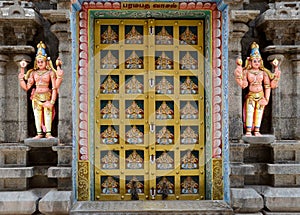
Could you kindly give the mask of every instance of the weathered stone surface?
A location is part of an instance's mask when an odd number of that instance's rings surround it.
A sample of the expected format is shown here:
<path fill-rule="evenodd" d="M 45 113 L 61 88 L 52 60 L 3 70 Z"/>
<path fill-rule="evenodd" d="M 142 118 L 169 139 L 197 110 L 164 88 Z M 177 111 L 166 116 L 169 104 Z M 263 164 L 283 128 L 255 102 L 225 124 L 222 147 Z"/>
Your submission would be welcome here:
<path fill-rule="evenodd" d="M 71 166 L 72 164 L 72 146 L 68 145 L 70 146 L 54 146 L 52 147 L 53 151 L 57 151 L 58 161 L 57 166 Z"/>
<path fill-rule="evenodd" d="M 260 136 L 243 136 L 242 139 L 244 142 L 249 143 L 255 143 L 253 144 L 261 143 L 265 144 L 269 143 L 273 143 L 275 139 L 275 136 L 273 135 L 264 135 Z"/>
<path fill-rule="evenodd" d="M 48 170 L 48 177 L 51 178 L 71 178 L 72 174 L 72 168 L 70 167 L 50 167 Z"/>
<path fill-rule="evenodd" d="M 69 191 L 59 191 L 52 189 L 54 190 L 49 191 L 39 202 L 39 206 L 38 208 L 41 213 L 48 215 L 58 215 L 69 214 L 69 213 L 71 206 L 71 192 Z"/>
<path fill-rule="evenodd" d="M 269 209 L 272 212 L 299 212 L 300 210 L 300 188 L 277 188 L 269 187 L 264 191 L 263 196 L 264 194 L 265 207 Z"/>
<path fill-rule="evenodd" d="M 300 174 L 300 164 L 267 164 L 267 169 L 269 174 Z"/>
<path fill-rule="evenodd" d="M 277 141 L 271 144 L 270 147 L 272 147 L 273 151 L 273 159 L 274 163 L 300 163 L 300 141 L 298 140 L 290 140 L 286 141 L 280 140 L 282 141 Z"/>
<path fill-rule="evenodd" d="M 23 167 L 27 165 L 27 151 L 29 151 L 30 147 L 23 145 L 25 144 L 15 143 L 3 143 L 5 144 L 0 144 L 0 167 L 13 167 L 18 166 Z"/>
<path fill-rule="evenodd" d="M 20 214 L 24 215 L 25 214 L 33 214 L 36 210 L 36 203 L 38 200 L 40 198 L 31 191 L 21 191 L 19 192 L 0 192 L 0 214 L 8 215 L 11 214 L 15 215 Z"/>
<path fill-rule="evenodd" d="M 24 140 L 24 144 L 31 147 L 51 147 L 59 144 L 59 139 L 57 138 L 53 138 L 47 139 L 49 138 L 45 138 L 37 139 L 29 138 Z"/>
<path fill-rule="evenodd" d="M 235 212 L 242 213 L 251 213 L 258 212 L 264 207 L 262 195 L 261 197 L 254 189 L 248 188 L 231 188 L 231 206 Z"/>
<path fill-rule="evenodd" d="M 113 201 L 109 201 L 86 202 L 82 201 L 80 202 L 76 202 L 73 206 L 70 214 L 74 215 L 85 214 L 103 214 L 107 215 L 124 214 L 128 215 L 147 214 L 155 215 L 162 214 L 182 215 L 191 214 L 189 215 L 197 214 L 214 215 L 221 214 L 226 215 L 233 214 L 231 208 L 225 202 L 221 201 Z"/>
<path fill-rule="evenodd" d="M 12 167 L 8 168 L 0 168 L 0 178 L 28 178 L 33 176 L 33 167 Z"/>
<path fill-rule="evenodd" d="M 232 162 L 243 163 L 244 159 L 244 150 L 250 146 L 250 144 L 240 143 L 230 143 L 230 161 Z"/>
<path fill-rule="evenodd" d="M 299 212 L 275 212 L 263 211 L 263 214 L 266 215 L 299 215 Z"/>

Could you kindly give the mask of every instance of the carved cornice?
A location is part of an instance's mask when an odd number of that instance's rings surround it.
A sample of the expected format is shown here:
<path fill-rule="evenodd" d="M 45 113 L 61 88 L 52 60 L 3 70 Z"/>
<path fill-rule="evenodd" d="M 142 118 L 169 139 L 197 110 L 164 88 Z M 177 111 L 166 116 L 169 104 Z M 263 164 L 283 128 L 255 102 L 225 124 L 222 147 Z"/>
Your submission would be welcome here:
<path fill-rule="evenodd" d="M 261 15 L 257 21 L 256 25 L 259 29 L 264 31 L 266 35 L 267 39 L 278 45 L 292 45 L 299 44 L 300 32 L 300 1 L 295 1 L 293 2 L 277 2 L 273 4 L 269 4 L 270 8 Z"/>

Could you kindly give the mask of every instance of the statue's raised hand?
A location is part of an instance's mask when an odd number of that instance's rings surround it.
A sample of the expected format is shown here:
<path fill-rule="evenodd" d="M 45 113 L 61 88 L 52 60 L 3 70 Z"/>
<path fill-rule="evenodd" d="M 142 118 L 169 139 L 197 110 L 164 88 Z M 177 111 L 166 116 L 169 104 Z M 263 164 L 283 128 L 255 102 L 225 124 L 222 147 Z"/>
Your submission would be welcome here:
<path fill-rule="evenodd" d="M 27 66 L 27 62 L 23 59 L 20 63 L 21 68 L 25 68 Z"/>

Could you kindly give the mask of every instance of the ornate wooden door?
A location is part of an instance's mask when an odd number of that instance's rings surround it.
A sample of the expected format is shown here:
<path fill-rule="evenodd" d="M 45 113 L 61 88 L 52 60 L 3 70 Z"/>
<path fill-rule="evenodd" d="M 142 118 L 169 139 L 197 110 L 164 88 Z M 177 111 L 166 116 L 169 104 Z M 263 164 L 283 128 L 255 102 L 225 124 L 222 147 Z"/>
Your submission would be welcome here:
<path fill-rule="evenodd" d="M 95 21 L 94 58 L 95 73 L 93 77 L 95 85 L 94 91 L 95 99 L 94 105 L 95 125 L 94 137 L 95 145 L 95 200 L 130 200 L 137 192 L 140 199 L 204 199 L 205 194 L 204 123 L 204 94 L 203 29 L 203 20 L 156 20 L 152 19 L 144 20 L 116 20 L 100 19 Z"/>

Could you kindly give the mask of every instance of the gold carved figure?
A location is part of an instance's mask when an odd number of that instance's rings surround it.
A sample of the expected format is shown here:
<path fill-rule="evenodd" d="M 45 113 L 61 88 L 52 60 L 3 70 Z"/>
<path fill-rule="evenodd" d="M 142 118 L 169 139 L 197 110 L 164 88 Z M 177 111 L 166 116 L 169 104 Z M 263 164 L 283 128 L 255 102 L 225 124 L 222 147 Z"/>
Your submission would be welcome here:
<path fill-rule="evenodd" d="M 155 41 L 157 45 L 169 45 L 173 44 L 173 39 L 172 35 L 169 34 L 165 27 L 166 26 L 162 26 L 162 28 L 160 32 L 155 36 L 156 40 Z"/>
<path fill-rule="evenodd" d="M 105 56 L 99 61 L 101 61 L 101 65 L 102 69 L 114 69 L 118 68 L 118 59 L 114 56 L 110 50 L 109 50 Z"/>
<path fill-rule="evenodd" d="M 157 144 L 164 145 L 174 144 L 174 135 L 168 130 L 166 126 L 163 126 L 156 135 L 156 140 Z"/>
<path fill-rule="evenodd" d="M 197 94 L 198 92 L 198 87 L 192 80 L 188 75 L 185 80 L 180 86 L 180 93 L 183 94 Z"/>
<path fill-rule="evenodd" d="M 110 25 L 109 25 L 105 31 L 101 34 L 101 43 L 104 44 L 114 44 L 118 43 L 118 34 L 114 31 Z"/>
<path fill-rule="evenodd" d="M 157 169 L 163 170 L 166 169 L 173 169 L 174 167 L 174 160 L 167 152 L 163 152 L 156 160 Z"/>
<path fill-rule="evenodd" d="M 133 75 L 129 81 L 125 84 L 125 89 L 126 93 L 131 94 L 139 94 L 143 93 L 143 84 L 137 79 L 135 75 Z"/>
<path fill-rule="evenodd" d="M 126 141 L 127 143 L 132 144 L 142 144 L 144 139 L 144 134 L 135 126 L 137 125 L 133 125 L 131 129 L 127 131 L 125 135 Z"/>
<path fill-rule="evenodd" d="M 132 101 L 132 103 L 129 107 L 125 109 L 126 118 L 131 119 L 140 119 L 144 118 L 144 112 L 142 108 L 140 108 L 136 102 L 137 101 Z"/>
<path fill-rule="evenodd" d="M 157 192 L 158 194 L 162 194 L 167 191 L 168 194 L 173 194 L 174 192 L 174 184 L 170 182 L 167 178 L 168 177 L 163 176 L 161 180 L 157 183 Z"/>
<path fill-rule="evenodd" d="M 133 189 L 135 185 L 138 193 L 143 193 L 144 191 L 144 186 L 142 182 L 140 182 L 136 176 L 133 176 L 131 180 L 126 184 L 127 193 L 132 193 L 132 189 Z"/>
<path fill-rule="evenodd" d="M 193 33 L 192 32 L 188 26 L 187 26 L 185 30 L 180 36 L 180 44 L 185 45 L 193 45 L 197 44 L 197 36 Z"/>
<path fill-rule="evenodd" d="M 125 63 L 126 69 L 142 69 L 143 67 L 143 60 L 137 55 L 135 51 L 132 51 L 132 52 L 129 57 L 125 60 Z"/>
<path fill-rule="evenodd" d="M 174 90 L 174 86 L 167 80 L 165 76 L 162 77 L 162 78 L 155 87 L 156 91 L 156 93 L 161 94 L 173 94 Z"/>
<path fill-rule="evenodd" d="M 156 69 L 159 70 L 169 70 L 173 69 L 173 63 L 172 59 L 168 57 L 164 51 L 163 51 L 160 56 L 159 56 L 155 62 Z"/>
<path fill-rule="evenodd" d="M 106 94 L 115 94 L 119 93 L 119 85 L 114 81 L 110 75 L 108 75 L 106 80 L 100 85 L 101 93 Z"/>
<path fill-rule="evenodd" d="M 102 193 L 107 194 L 115 194 L 119 193 L 119 184 L 116 180 L 115 181 L 113 177 L 109 176 L 105 180 L 101 185 L 102 189 Z"/>
<path fill-rule="evenodd" d="M 198 117 L 198 112 L 197 108 L 196 108 L 192 105 L 190 101 L 187 101 L 187 102 L 184 107 L 180 110 L 180 115 L 181 119 L 197 119 Z"/>
<path fill-rule="evenodd" d="M 35 124 L 37 134 L 33 139 L 38 139 L 44 137 L 44 132 L 46 138 L 53 138 L 51 133 L 52 127 L 52 121 L 54 117 L 54 105 L 57 99 L 58 95 L 58 91 L 63 79 L 64 72 L 61 68 L 62 62 L 59 58 L 56 61 L 57 70 L 54 69 L 51 59 L 47 57 L 46 50 L 46 45 L 41 41 L 37 46 L 37 52 L 34 63 L 34 68 L 29 70 L 28 70 L 26 74 L 24 72 L 27 63 L 24 59 L 20 63 L 21 68 L 18 76 L 20 87 L 26 91 L 28 91 L 35 85 L 31 92 L 32 106 L 34 114 Z"/>
<path fill-rule="evenodd" d="M 198 65 L 198 63 L 196 59 L 194 59 L 190 53 L 191 52 L 187 52 L 180 61 L 180 69 L 185 70 L 193 70 L 197 69 Z"/>
<path fill-rule="evenodd" d="M 181 168 L 184 169 L 197 169 L 198 167 L 198 158 L 194 155 L 193 154 L 191 151 L 192 150 L 187 150 L 186 154 L 181 158 Z"/>
<path fill-rule="evenodd" d="M 116 130 L 110 125 L 108 125 L 108 127 L 100 134 L 102 143 L 105 144 L 117 144 L 119 140 L 119 136 Z"/>
<path fill-rule="evenodd" d="M 156 111 L 156 119 L 173 119 L 174 117 L 174 111 L 169 107 L 165 101 L 163 101 L 159 108 Z"/>
<path fill-rule="evenodd" d="M 128 44 L 142 44 L 143 42 L 143 35 L 141 34 L 137 31 L 135 26 L 132 26 L 131 30 L 125 35 L 125 43 Z"/>
<path fill-rule="evenodd" d="M 192 177 L 189 176 L 184 179 L 184 180 L 181 184 L 181 193 L 184 194 L 197 194 L 198 192 L 199 184 L 195 182 L 192 178 Z"/>
<path fill-rule="evenodd" d="M 143 163 L 144 161 L 142 157 L 138 154 L 136 150 L 132 150 L 134 151 L 126 158 L 126 167 L 129 169 L 142 169 L 143 167 Z"/>
<path fill-rule="evenodd" d="M 105 169 L 118 169 L 119 167 L 119 159 L 116 155 L 115 156 L 113 151 L 109 150 L 106 155 L 105 154 L 103 158 L 101 158 L 102 168 Z"/>
<path fill-rule="evenodd" d="M 119 118 L 119 112 L 118 108 L 117 108 L 113 105 L 112 101 L 109 100 L 107 103 L 100 111 L 101 114 L 103 119 L 115 119 Z"/>
<path fill-rule="evenodd" d="M 198 133 L 197 133 L 189 126 L 187 126 L 181 135 L 181 144 L 197 144 L 198 142 Z"/>

